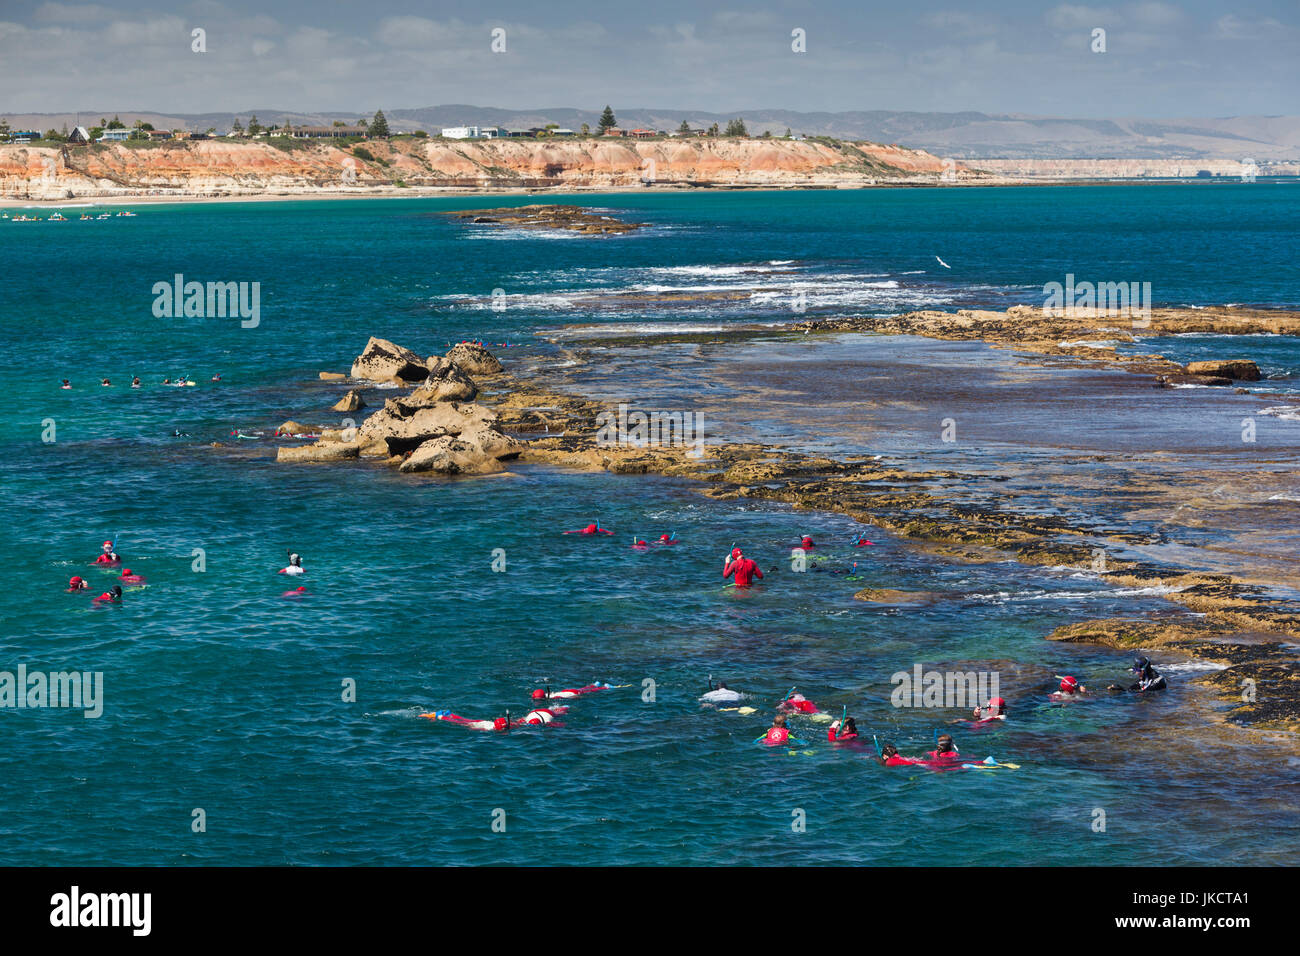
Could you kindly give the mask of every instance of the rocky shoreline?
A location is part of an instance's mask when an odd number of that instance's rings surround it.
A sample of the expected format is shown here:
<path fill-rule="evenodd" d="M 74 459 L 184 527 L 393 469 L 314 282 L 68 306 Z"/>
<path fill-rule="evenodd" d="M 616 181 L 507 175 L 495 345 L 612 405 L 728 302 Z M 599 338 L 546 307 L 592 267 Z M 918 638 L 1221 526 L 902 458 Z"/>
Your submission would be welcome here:
<path fill-rule="evenodd" d="M 1091 643 L 1128 651 L 1161 649 L 1224 665 L 1225 669 L 1196 679 L 1231 707 L 1227 720 L 1260 730 L 1300 732 L 1300 681 L 1295 644 L 1300 638 L 1300 605 L 1271 597 L 1264 589 L 1227 575 L 1119 560 L 1106 555 L 1105 541 L 1122 546 L 1146 537 L 1121 529 L 1025 514 L 1001 506 L 975 507 L 951 499 L 943 485 L 970 477 L 949 471 L 913 471 L 885 466 L 863 455 L 836 459 L 738 443 L 708 446 L 698 458 L 687 447 L 612 445 L 599 439 L 598 418 L 608 406 L 512 376 L 487 349 L 468 343 L 427 359 L 385 340 L 372 338 L 347 375 L 321 373 L 352 386 L 340 403 L 355 411 L 367 386 L 400 390 L 357 428 L 324 429 L 315 444 L 278 449 L 277 459 L 286 462 L 334 462 L 369 459 L 402 471 L 448 477 L 498 473 L 511 461 L 619 474 L 657 474 L 699 481 L 704 494 L 719 500 L 754 499 L 785 503 L 800 509 L 845 514 L 862 523 L 879 526 L 951 560 L 978 562 L 1014 559 L 1023 563 L 1094 570 L 1108 585 L 1168 589 L 1165 598 L 1190 612 L 1154 618 L 1110 619 L 1071 624 L 1045 636 L 1049 640 Z M 959 313 L 950 326 L 935 318 L 943 313 L 918 313 L 884 320 L 917 335 L 920 328 L 959 336 L 1001 320 L 971 323 Z M 935 595 L 868 591 L 854 595 L 865 602 L 924 603 Z M 1028 322 L 1013 336 L 1017 349 L 1032 341 L 1045 328 Z M 1205 317 L 1206 323 L 1260 325 L 1261 316 L 1232 319 Z M 1278 315 L 1280 327 L 1291 328 L 1296 316 Z M 1201 375 L 1178 366 L 1180 375 Z"/>

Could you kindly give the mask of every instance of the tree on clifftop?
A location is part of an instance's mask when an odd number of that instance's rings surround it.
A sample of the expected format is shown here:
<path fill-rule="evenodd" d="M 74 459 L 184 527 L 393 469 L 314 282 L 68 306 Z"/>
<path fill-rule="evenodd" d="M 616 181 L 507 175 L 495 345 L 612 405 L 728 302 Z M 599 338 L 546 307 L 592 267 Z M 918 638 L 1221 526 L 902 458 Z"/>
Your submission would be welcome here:
<path fill-rule="evenodd" d="M 725 133 L 726 137 L 747 137 L 748 135 L 743 119 L 738 118 L 730 121 L 727 125 Z"/>
<path fill-rule="evenodd" d="M 116 114 L 112 120 L 108 122 L 107 127 L 109 129 L 122 129 L 126 127 L 124 125 Z"/>
<path fill-rule="evenodd" d="M 682 135 L 689 135 L 691 131 L 690 127 L 687 121 L 683 120 L 679 126 L 677 132 Z"/>
<path fill-rule="evenodd" d="M 598 122 L 598 130 L 602 135 L 609 129 L 617 127 L 617 123 L 614 112 L 608 104 L 604 109 Z"/>
<path fill-rule="evenodd" d="M 368 131 L 368 135 L 373 138 L 388 138 L 390 135 L 390 130 L 385 116 L 381 110 L 377 110 L 369 127 Z"/>

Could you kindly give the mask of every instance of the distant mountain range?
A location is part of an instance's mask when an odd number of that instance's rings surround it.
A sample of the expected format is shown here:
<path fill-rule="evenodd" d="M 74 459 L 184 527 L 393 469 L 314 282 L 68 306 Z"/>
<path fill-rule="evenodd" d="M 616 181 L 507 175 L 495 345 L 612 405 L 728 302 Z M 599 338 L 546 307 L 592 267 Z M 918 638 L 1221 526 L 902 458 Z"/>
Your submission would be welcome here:
<path fill-rule="evenodd" d="M 1300 116 L 1248 116 L 1221 118 L 1145 119 L 1075 119 L 973 112 L 939 113 L 882 111 L 822 112 L 755 110 L 740 113 L 751 134 L 792 132 L 915 147 L 952 159 L 1013 158 L 1225 159 L 1267 161 L 1300 159 Z M 356 122 L 357 113 L 304 113 L 267 108 L 236 113 L 168 114 L 146 111 L 108 110 L 55 114 L 3 114 L 15 129 L 91 125 L 116 114 L 129 125 L 139 118 L 159 128 L 228 129 L 237 117 L 245 124 L 254 113 L 262 124 L 329 125 L 333 120 Z M 595 129 L 601 111 L 568 108 L 516 110 L 455 104 L 412 109 L 384 110 L 393 131 L 420 129 L 435 133 L 442 127 L 483 124 L 525 129 L 551 123 L 578 130 L 584 122 Z M 621 127 L 675 130 L 684 120 L 693 127 L 724 126 L 737 115 L 678 110 L 615 109 Z"/>

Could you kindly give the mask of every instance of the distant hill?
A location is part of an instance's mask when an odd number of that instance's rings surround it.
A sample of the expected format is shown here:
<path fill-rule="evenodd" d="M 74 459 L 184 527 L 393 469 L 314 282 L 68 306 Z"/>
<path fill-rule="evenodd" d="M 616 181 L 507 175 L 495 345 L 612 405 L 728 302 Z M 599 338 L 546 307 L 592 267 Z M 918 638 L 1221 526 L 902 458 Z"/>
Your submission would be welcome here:
<path fill-rule="evenodd" d="M 617 109 L 620 126 L 675 130 L 684 119 L 693 127 L 723 126 L 737 115 L 743 117 L 751 134 L 791 132 L 914 147 L 955 159 L 1003 158 L 1210 159 L 1300 160 L 1300 116 L 1158 119 L 1075 119 L 972 112 L 938 113 L 881 111 L 825 112 L 755 110 L 734 114 L 652 109 Z M 234 113 L 168 114 L 147 111 L 107 110 L 68 114 L 5 114 L 13 128 L 61 129 L 63 125 L 94 125 L 99 118 L 117 115 L 129 125 L 140 118 L 159 128 L 228 129 L 237 117 L 245 124 L 254 112 L 262 124 L 327 125 L 336 119 L 352 123 L 361 117 L 356 112 L 307 113 L 270 109 Z M 601 111 L 566 108 L 517 110 L 454 104 L 412 109 L 384 109 L 393 131 L 422 129 L 433 133 L 445 126 L 484 125 L 525 128 L 553 123 L 573 129 L 596 125 Z"/>

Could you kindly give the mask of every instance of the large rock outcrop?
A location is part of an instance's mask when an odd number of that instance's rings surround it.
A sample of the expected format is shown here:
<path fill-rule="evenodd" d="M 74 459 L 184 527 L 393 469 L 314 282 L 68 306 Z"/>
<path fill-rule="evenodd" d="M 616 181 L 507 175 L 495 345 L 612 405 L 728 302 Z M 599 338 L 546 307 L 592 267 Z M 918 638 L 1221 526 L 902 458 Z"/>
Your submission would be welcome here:
<path fill-rule="evenodd" d="M 423 383 L 403 399 L 405 403 L 420 406 L 426 406 L 442 401 L 472 401 L 477 397 L 478 389 L 474 381 L 459 364 L 447 358 L 432 356 L 427 361 L 428 376 Z"/>
<path fill-rule="evenodd" d="M 493 375 L 503 371 L 503 367 L 499 360 L 484 347 L 474 343 L 459 343 L 446 353 L 446 358 L 471 375 Z"/>
<path fill-rule="evenodd" d="M 1188 374 L 1247 381 L 1258 381 L 1262 378 L 1260 371 L 1255 361 L 1244 359 L 1231 359 L 1229 360 L 1214 360 L 1190 362 L 1186 367 Z"/>
<path fill-rule="evenodd" d="M 464 431 L 481 427 L 493 427 L 498 419 L 496 413 L 484 406 L 474 403 L 441 402 L 428 406 L 413 407 L 405 405 L 401 399 L 389 399 L 382 408 L 363 422 L 358 431 L 357 440 L 363 447 L 379 441 L 385 442 L 390 454 L 404 454 L 431 439 L 447 436 L 458 436 Z"/>
<path fill-rule="evenodd" d="M 447 475 L 468 474 L 488 474 L 504 470 L 498 458 L 473 442 L 450 436 L 445 436 L 423 443 L 405 459 L 398 469 L 405 473 L 429 472 Z"/>
<path fill-rule="evenodd" d="M 371 337 L 362 353 L 354 362 L 351 368 L 351 377 L 379 382 L 386 382 L 396 379 L 407 384 L 423 381 L 428 377 L 429 371 L 424 362 L 417 354 L 390 341 L 376 337 Z"/>

